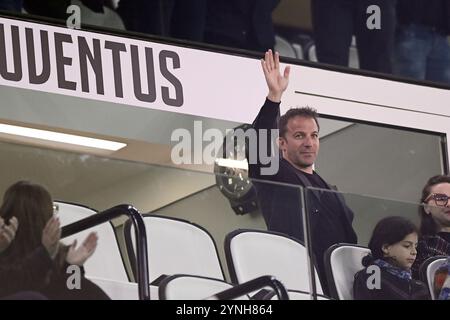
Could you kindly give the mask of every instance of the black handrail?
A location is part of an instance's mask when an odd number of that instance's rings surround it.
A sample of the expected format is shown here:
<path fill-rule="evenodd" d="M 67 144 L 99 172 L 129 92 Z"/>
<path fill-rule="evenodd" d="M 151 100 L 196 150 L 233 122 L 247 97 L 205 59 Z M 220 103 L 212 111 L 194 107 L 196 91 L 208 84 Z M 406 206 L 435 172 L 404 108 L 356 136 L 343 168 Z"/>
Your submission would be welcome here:
<path fill-rule="evenodd" d="M 62 227 L 61 238 L 67 237 L 87 229 L 109 221 L 122 215 L 128 215 L 134 226 L 136 239 L 137 259 L 138 266 L 137 269 L 137 279 L 139 294 L 139 298 L 142 300 L 150 300 L 149 277 L 148 264 L 147 243 L 145 225 L 141 215 L 135 207 L 124 204 L 116 206 L 73 223 Z"/>
<path fill-rule="evenodd" d="M 208 298 L 208 300 L 230 300 L 250 293 L 268 286 L 272 288 L 280 300 L 289 300 L 288 292 L 280 281 L 278 281 L 275 277 L 266 275 L 268 276 L 262 276 L 246 282 L 235 286 L 231 288 L 218 293 Z"/>

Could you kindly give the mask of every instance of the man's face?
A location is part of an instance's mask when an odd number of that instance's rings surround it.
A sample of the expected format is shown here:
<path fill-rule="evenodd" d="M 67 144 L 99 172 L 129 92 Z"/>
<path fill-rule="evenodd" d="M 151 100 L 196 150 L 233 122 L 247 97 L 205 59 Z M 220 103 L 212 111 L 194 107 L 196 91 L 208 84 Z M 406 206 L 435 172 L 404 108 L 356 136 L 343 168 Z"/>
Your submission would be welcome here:
<path fill-rule="evenodd" d="M 296 116 L 288 120 L 287 126 L 287 130 L 284 137 L 280 137 L 280 149 L 282 150 L 283 156 L 288 161 L 301 169 L 311 168 L 315 161 L 319 151 L 319 134 L 317 125 L 314 119 L 300 116 Z"/>

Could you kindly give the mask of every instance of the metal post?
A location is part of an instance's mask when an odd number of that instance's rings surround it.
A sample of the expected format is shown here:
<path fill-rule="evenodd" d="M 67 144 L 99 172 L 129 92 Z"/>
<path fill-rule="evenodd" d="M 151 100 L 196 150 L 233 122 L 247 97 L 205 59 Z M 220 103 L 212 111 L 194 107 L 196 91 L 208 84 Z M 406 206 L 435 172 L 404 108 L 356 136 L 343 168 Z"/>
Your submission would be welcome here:
<path fill-rule="evenodd" d="M 315 278 L 315 268 L 313 262 L 311 258 L 313 255 L 312 244 L 310 230 L 311 230 L 310 225 L 309 213 L 307 209 L 308 205 L 307 206 L 307 201 L 308 195 L 307 197 L 308 188 L 300 187 L 301 209 L 303 223 L 304 243 L 305 247 L 307 251 L 307 260 L 309 277 L 310 289 L 310 296 L 311 300 L 317 300 L 317 296 Z"/>

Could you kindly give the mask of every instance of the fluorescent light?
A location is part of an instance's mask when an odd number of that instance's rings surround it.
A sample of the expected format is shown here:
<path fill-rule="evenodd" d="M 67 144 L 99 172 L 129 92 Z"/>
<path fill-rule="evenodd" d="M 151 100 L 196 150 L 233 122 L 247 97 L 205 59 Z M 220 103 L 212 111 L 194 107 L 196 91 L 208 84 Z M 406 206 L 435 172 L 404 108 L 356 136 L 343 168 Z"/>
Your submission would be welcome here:
<path fill-rule="evenodd" d="M 51 141 L 70 144 L 107 150 L 116 151 L 126 146 L 126 144 L 118 142 L 100 139 L 92 138 L 69 134 L 61 133 L 50 131 L 30 128 L 12 125 L 0 124 L 0 133 L 15 135 Z"/>
<path fill-rule="evenodd" d="M 248 170 L 248 163 L 246 159 L 242 160 L 238 160 L 222 158 L 219 158 L 215 160 L 216 162 L 219 166 L 235 168 L 239 169 Z"/>

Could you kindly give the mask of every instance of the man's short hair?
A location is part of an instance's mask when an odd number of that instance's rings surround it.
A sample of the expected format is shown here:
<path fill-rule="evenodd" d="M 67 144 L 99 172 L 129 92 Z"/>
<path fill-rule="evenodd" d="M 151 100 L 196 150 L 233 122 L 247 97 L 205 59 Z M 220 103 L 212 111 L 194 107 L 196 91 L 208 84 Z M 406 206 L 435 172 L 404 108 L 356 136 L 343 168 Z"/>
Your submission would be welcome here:
<path fill-rule="evenodd" d="M 320 131 L 320 128 L 318 120 L 318 116 L 317 111 L 313 108 L 306 106 L 307 107 L 296 108 L 292 108 L 287 111 L 284 115 L 280 117 L 279 124 L 280 131 L 279 134 L 280 137 L 285 137 L 285 135 L 287 131 L 287 126 L 289 119 L 299 116 L 298 117 L 310 118 L 314 119 L 318 128 L 318 131 Z"/>

